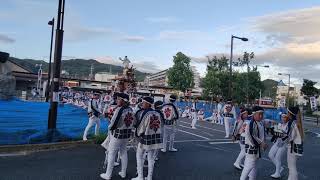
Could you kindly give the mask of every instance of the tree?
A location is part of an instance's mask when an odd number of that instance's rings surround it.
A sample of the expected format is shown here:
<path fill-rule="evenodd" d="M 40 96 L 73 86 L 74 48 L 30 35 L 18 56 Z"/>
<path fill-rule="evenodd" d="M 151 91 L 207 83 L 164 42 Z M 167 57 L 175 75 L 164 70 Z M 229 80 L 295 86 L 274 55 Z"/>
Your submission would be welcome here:
<path fill-rule="evenodd" d="M 318 83 L 311 80 L 305 79 L 303 79 L 303 85 L 301 89 L 301 93 L 305 95 L 305 99 L 307 99 L 307 101 L 310 97 L 314 96 L 318 96 L 319 94 L 319 90 L 313 86 Z"/>
<path fill-rule="evenodd" d="M 169 69 L 167 73 L 168 77 L 168 84 L 174 88 L 174 89 L 179 90 L 183 92 L 185 92 L 188 88 L 192 88 L 194 84 L 193 73 L 190 66 L 190 58 L 184 54 L 180 52 L 178 52 L 173 58 L 174 65 L 170 68 Z"/>
<path fill-rule="evenodd" d="M 312 112 L 310 105 L 310 97 L 314 96 L 318 97 L 320 92 L 319 91 L 318 89 L 313 86 L 318 82 L 311 81 L 313 80 L 303 79 L 303 85 L 300 91 L 301 91 L 301 92 L 304 96 L 304 97 L 307 101 L 307 112 L 305 113 L 309 114 L 313 113 Z"/>
<path fill-rule="evenodd" d="M 255 99 L 259 98 L 260 94 L 260 89 L 262 92 L 264 88 L 261 81 L 260 74 L 258 71 L 254 70 L 249 72 L 249 74 L 245 72 L 245 73 L 234 72 L 233 75 L 233 98 L 236 102 L 240 103 L 244 103 L 247 101 L 246 94 L 248 88 L 248 98 L 249 104 L 251 101 L 251 103 L 255 101 Z M 248 79 L 248 83 L 246 83 L 247 81 Z"/>
<path fill-rule="evenodd" d="M 228 62 L 229 60 L 224 56 L 217 58 L 216 56 L 212 57 L 207 56 L 208 60 L 207 70 L 206 77 L 205 75 L 203 86 L 204 84 L 204 92 L 205 96 L 220 96 L 225 97 L 227 96 L 228 88 Z"/>
<path fill-rule="evenodd" d="M 265 79 L 267 80 L 262 81 L 264 87 L 264 91 L 262 92 L 262 96 L 267 97 L 269 97 L 273 99 L 276 99 L 277 92 L 277 88 L 278 82 L 270 79 Z"/>

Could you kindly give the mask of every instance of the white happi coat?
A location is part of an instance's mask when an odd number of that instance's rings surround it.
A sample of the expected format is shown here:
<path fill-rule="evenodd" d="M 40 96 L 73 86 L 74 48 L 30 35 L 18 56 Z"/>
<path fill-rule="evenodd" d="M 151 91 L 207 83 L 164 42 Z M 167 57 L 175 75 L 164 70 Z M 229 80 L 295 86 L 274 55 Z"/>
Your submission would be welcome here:
<path fill-rule="evenodd" d="M 109 131 L 118 130 L 130 129 L 131 130 L 133 129 L 133 125 L 137 122 L 136 121 L 133 111 L 130 107 L 117 107 L 114 111 L 110 124 L 108 128 Z M 121 110 L 122 109 L 124 110 Z M 122 114 L 119 114 L 120 113 Z"/>
<path fill-rule="evenodd" d="M 162 136 L 161 134 L 162 130 L 161 117 L 160 113 L 154 110 L 150 109 L 146 110 L 144 110 L 141 114 L 141 121 L 138 126 L 136 132 L 137 130 L 137 136 L 140 138 L 139 143 L 138 147 L 146 150 L 161 149 L 162 147 Z"/>
<path fill-rule="evenodd" d="M 176 127 L 177 123 L 176 121 L 179 117 L 179 115 L 176 108 L 172 103 L 167 103 L 169 104 L 164 104 L 162 108 L 162 112 L 164 116 L 164 125 L 167 126 L 175 125 Z"/>

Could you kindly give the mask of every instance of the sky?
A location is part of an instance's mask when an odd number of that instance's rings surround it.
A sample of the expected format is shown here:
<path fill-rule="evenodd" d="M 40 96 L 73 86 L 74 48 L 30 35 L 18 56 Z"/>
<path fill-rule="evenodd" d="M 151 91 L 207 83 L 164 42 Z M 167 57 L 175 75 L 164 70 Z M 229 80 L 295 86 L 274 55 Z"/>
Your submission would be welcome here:
<path fill-rule="evenodd" d="M 202 77 L 206 72 L 207 56 L 222 56 L 230 57 L 230 45 L 231 35 L 249 38 L 248 43 L 237 39 L 234 40 L 234 60 L 246 51 L 255 53 L 255 57 L 252 61 L 251 65 L 269 65 L 270 68 L 258 67 L 263 79 L 269 78 L 288 82 L 288 78 L 284 76 L 279 76 L 278 73 L 290 73 L 292 82 L 298 84 L 305 78 L 320 82 L 320 1 L 316 0 L 303 1 L 299 0 L 270 0 L 266 1 L 248 0 L 237 1 L 233 0 L 220 1 L 216 0 L 163 0 L 159 1 L 141 0 L 66 0 L 63 54 L 63 59 L 78 58 L 95 59 L 101 62 L 120 65 L 119 57 L 128 56 L 137 69 L 146 72 L 156 72 L 171 67 L 173 56 L 180 51 L 192 58 L 192 65 L 196 66 Z M 48 61 L 51 27 L 46 23 L 57 15 L 58 0 L 1 0 L 0 13 L 0 51 L 9 52 L 13 57 L 38 59 Z"/>

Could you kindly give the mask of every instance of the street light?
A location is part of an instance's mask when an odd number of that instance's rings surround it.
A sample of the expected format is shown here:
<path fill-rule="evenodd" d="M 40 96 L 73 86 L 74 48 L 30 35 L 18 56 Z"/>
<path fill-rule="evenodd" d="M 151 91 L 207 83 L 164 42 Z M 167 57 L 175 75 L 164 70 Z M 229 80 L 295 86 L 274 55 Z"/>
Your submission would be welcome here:
<path fill-rule="evenodd" d="M 45 93 L 46 98 L 46 102 L 50 101 L 49 100 L 49 87 L 51 87 L 51 68 L 52 52 L 53 41 L 54 31 L 54 26 L 55 20 L 53 17 L 52 20 L 48 22 L 48 26 L 49 25 L 52 27 L 51 30 L 52 28 L 51 33 L 51 38 L 50 51 L 49 60 L 48 75 L 48 82 L 46 88 L 46 95 Z"/>
<path fill-rule="evenodd" d="M 290 81 L 291 77 L 290 76 L 292 75 L 285 73 L 278 73 L 278 75 L 283 75 L 288 76 L 289 82 L 288 81 L 288 86 L 287 99 L 287 104 L 288 102 L 287 107 L 289 104 L 289 99 L 290 85 Z"/>
<path fill-rule="evenodd" d="M 231 49 L 230 60 L 229 79 L 229 98 L 232 98 L 232 79 L 231 81 L 232 77 L 232 67 L 233 59 L 232 61 L 233 57 L 233 40 L 234 38 L 239 39 L 245 42 L 248 41 L 248 38 L 243 37 L 239 37 L 232 35 L 231 38 Z"/>
<path fill-rule="evenodd" d="M 65 0 L 59 0 L 58 11 L 57 21 L 56 32 L 55 42 L 54 63 L 54 67 L 53 80 L 51 90 L 50 106 L 49 110 L 48 125 L 48 129 L 56 129 L 57 112 L 59 97 L 59 90 L 61 66 L 62 51 L 63 45 L 63 37 L 64 29 L 63 31 L 64 20 Z"/>
<path fill-rule="evenodd" d="M 262 95 L 261 90 L 260 88 L 259 97 L 259 107 L 261 105 L 261 101 Z M 261 67 L 268 68 L 271 66 L 267 65 L 256 65 L 256 67 Z"/>

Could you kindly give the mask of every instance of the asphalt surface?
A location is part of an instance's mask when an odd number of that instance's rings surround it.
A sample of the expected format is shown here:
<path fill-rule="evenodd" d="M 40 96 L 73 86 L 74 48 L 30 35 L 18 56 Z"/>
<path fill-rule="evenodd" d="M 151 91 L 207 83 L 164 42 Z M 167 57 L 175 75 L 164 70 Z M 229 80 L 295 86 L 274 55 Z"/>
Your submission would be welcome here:
<path fill-rule="evenodd" d="M 234 180 L 239 179 L 241 172 L 234 168 L 233 164 L 240 150 L 239 145 L 223 138 L 225 135 L 223 126 L 206 122 L 197 122 L 197 129 L 190 129 L 191 120 L 185 119 L 181 119 L 179 125 L 179 130 L 176 137 L 176 148 L 180 151 L 176 152 L 160 153 L 158 162 L 156 162 L 153 179 L 156 180 L 221 180 L 219 179 Z M 98 176 L 106 170 L 103 169 L 104 153 L 104 149 L 98 145 L 81 145 L 76 147 L 62 150 L 33 153 L 28 155 L 0 157 L 0 180 L 97 180 L 102 179 Z M 315 132 L 307 132 L 305 140 L 305 155 L 298 160 L 299 179 L 303 180 L 306 179 L 315 180 L 320 179 L 320 139 Z M 271 179 L 270 175 L 274 172 L 274 167 L 267 157 L 266 151 L 258 163 L 258 180 Z M 130 148 L 129 155 L 129 160 L 126 180 L 136 176 L 136 160 L 134 151 Z M 113 174 L 113 180 L 120 180 L 118 173 L 121 167 L 115 167 Z M 282 179 L 287 179 L 288 169 L 285 168 Z M 283 161 L 285 166 L 287 166 L 285 156 Z M 148 168 L 144 168 L 145 174 Z"/>

